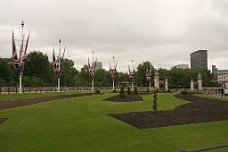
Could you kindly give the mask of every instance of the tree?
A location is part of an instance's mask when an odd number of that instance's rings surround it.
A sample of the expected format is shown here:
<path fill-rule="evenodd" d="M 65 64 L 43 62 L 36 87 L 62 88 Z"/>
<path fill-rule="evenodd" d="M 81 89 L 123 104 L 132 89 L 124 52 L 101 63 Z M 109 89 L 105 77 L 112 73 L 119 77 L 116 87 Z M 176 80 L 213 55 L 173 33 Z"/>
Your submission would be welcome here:
<path fill-rule="evenodd" d="M 95 74 L 94 80 L 95 86 L 99 87 L 102 86 L 106 86 L 110 85 L 110 81 L 109 72 L 104 69 L 100 69 L 96 71 Z"/>
<path fill-rule="evenodd" d="M 74 61 L 71 60 L 66 58 L 67 59 L 62 59 L 60 63 L 61 63 L 61 80 L 60 82 L 62 86 L 75 86 L 76 84 L 76 75 L 79 73 L 74 66 Z"/>
<path fill-rule="evenodd" d="M 148 61 L 144 62 L 143 63 L 138 65 L 136 74 L 135 75 L 135 81 L 138 86 L 144 86 L 144 87 L 148 86 L 148 82 L 146 78 L 146 72 L 148 68 L 148 70 L 152 69 L 152 75 L 154 75 L 154 68 L 152 64 Z"/>
<path fill-rule="evenodd" d="M 91 84 L 92 80 L 90 78 L 88 74 L 88 67 L 89 66 L 85 65 L 81 68 L 81 70 L 77 76 L 76 74 L 76 85 L 79 86 L 91 86 Z"/>
<path fill-rule="evenodd" d="M 0 58 L 0 85 L 3 86 L 16 86 L 18 83 L 18 71 L 15 69 L 14 68 L 12 64 L 12 59 L 10 58 Z"/>
<path fill-rule="evenodd" d="M 25 65 L 24 76 L 34 77 L 38 78 L 43 81 L 45 86 L 50 86 L 51 77 L 50 72 L 52 72 L 49 67 L 50 63 L 48 60 L 48 58 L 47 54 L 43 54 L 42 52 L 38 51 L 33 51 L 29 53 L 28 54 L 25 61 Z"/>

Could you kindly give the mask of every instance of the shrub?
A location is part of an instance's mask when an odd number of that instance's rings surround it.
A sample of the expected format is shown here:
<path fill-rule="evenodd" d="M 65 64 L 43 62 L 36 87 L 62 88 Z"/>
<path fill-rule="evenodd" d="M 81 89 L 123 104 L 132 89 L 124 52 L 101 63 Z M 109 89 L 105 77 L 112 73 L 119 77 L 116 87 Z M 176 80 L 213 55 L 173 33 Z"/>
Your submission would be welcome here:
<path fill-rule="evenodd" d="M 128 87 L 127 94 L 128 95 L 130 95 L 131 94 L 130 87 Z"/>
<path fill-rule="evenodd" d="M 158 101 L 156 90 L 154 90 L 154 92 L 153 99 L 154 97 L 153 102 L 153 109 L 156 113 L 158 111 L 157 108 L 157 99 Z"/>
<path fill-rule="evenodd" d="M 188 94 L 187 90 L 183 90 L 182 89 L 181 94 L 183 94 L 187 95 Z"/>
<path fill-rule="evenodd" d="M 147 90 L 148 94 L 150 91 L 148 87 Z"/>
<path fill-rule="evenodd" d="M 124 87 L 121 87 L 120 90 L 120 98 L 125 98 L 126 96 L 125 97 Z"/>
<path fill-rule="evenodd" d="M 134 87 L 134 94 L 138 94 L 138 92 L 137 87 Z"/>
<path fill-rule="evenodd" d="M 100 93 L 100 90 L 96 90 L 95 93 Z"/>
<path fill-rule="evenodd" d="M 159 92 L 158 88 L 156 88 L 155 91 L 158 92 Z"/>
<path fill-rule="evenodd" d="M 113 93 L 116 93 L 118 91 L 114 90 L 113 89 Z"/>

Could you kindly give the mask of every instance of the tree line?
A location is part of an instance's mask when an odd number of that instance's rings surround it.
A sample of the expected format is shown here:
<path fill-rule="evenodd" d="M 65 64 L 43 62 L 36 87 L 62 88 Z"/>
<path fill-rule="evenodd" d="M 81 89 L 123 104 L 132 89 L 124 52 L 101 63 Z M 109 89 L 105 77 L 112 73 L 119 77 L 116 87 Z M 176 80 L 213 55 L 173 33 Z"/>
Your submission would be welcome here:
<path fill-rule="evenodd" d="M 203 69 L 188 69 L 172 68 L 169 70 L 161 68 L 155 69 L 153 65 L 148 61 L 138 64 L 134 76 L 134 85 L 141 87 L 148 87 L 149 83 L 146 78 L 146 73 L 147 69 L 152 69 L 152 77 L 151 82 L 153 87 L 153 85 L 155 70 L 159 71 L 159 76 L 162 78 L 167 78 L 169 81 L 169 88 L 190 88 L 190 82 L 193 78 L 193 80 L 197 81 L 197 77 L 200 72 L 203 80 L 203 86 L 208 87 L 218 86 L 218 84 L 211 82 L 212 76 L 209 70 Z M 57 78 L 56 74 L 52 71 L 52 62 L 48 61 L 48 56 L 39 51 L 32 51 L 27 54 L 25 64 L 25 68 L 24 73 L 22 79 L 22 85 L 25 87 L 50 87 L 57 86 Z M 74 66 L 74 61 L 66 58 L 61 59 L 61 79 L 60 83 L 61 87 L 87 87 L 91 86 L 91 80 L 88 75 L 88 65 L 84 65 L 79 72 Z M 18 86 L 19 81 L 19 77 L 18 72 L 13 66 L 11 58 L 0 58 L 0 86 Z M 94 85 L 98 87 L 112 87 L 112 81 L 110 77 L 109 71 L 104 69 L 100 69 L 96 71 L 94 79 Z M 118 69 L 115 75 L 115 86 L 120 85 L 124 82 L 129 82 L 129 77 L 127 72 L 118 72 Z"/>

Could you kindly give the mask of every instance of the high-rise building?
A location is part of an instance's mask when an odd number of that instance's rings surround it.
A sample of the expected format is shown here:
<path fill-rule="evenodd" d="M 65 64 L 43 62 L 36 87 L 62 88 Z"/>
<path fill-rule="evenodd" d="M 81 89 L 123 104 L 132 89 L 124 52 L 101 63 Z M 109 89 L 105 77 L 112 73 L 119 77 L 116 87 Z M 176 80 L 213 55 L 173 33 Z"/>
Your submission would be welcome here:
<path fill-rule="evenodd" d="M 102 69 L 102 62 L 96 62 L 96 65 L 95 70 L 98 71 L 96 70 Z"/>
<path fill-rule="evenodd" d="M 190 54 L 191 68 L 192 69 L 208 69 L 208 61 L 207 50 L 200 50 L 196 51 Z"/>

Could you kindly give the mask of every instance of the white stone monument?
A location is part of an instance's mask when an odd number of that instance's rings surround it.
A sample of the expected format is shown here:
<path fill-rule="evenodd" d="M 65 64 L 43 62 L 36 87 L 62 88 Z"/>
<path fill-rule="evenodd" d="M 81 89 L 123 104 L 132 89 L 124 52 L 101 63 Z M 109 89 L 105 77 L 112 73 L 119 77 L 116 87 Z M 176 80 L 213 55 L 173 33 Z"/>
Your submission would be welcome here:
<path fill-rule="evenodd" d="M 159 82 L 159 75 L 158 71 L 155 72 L 154 83 L 154 88 L 156 89 L 157 87 L 158 91 L 160 89 Z"/>
<path fill-rule="evenodd" d="M 190 91 L 194 91 L 194 80 L 191 80 L 190 85 Z"/>
<path fill-rule="evenodd" d="M 168 91 L 168 79 L 166 77 L 165 82 L 165 91 Z"/>
<path fill-rule="evenodd" d="M 202 91 L 202 78 L 200 72 L 198 75 L 198 91 Z"/>

